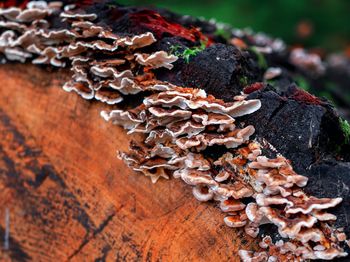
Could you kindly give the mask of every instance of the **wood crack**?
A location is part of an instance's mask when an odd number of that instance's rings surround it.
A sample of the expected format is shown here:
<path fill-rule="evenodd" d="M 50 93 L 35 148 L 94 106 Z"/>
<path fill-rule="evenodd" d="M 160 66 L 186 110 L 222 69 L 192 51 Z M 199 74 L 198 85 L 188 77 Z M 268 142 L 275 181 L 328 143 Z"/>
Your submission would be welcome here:
<path fill-rule="evenodd" d="M 103 221 L 93 232 L 90 237 L 85 237 L 85 238 L 77 249 L 69 256 L 68 255 L 68 260 L 70 260 L 78 254 L 79 254 L 84 247 L 99 234 L 100 234 L 113 218 L 116 214 L 116 212 L 113 212 L 113 213 L 106 217 Z"/>

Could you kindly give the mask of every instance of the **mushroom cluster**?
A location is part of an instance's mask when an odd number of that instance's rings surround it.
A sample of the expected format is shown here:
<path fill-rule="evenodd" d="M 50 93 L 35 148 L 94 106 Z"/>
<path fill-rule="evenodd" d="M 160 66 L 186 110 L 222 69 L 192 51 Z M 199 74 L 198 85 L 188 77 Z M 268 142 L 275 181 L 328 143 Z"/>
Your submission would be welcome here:
<path fill-rule="evenodd" d="M 332 221 L 336 220 L 336 216 L 327 212 L 328 209 L 337 205 L 343 200 L 340 198 L 318 198 L 305 194 L 302 189 L 307 183 L 307 178 L 294 172 L 288 160 L 280 155 L 273 159 L 269 159 L 265 156 L 255 155 L 253 159 L 246 157 L 248 149 L 238 149 L 238 154 L 233 159 L 231 155 L 223 164 L 228 163 L 225 170 L 232 170 L 232 173 L 243 175 L 248 184 L 252 187 L 254 192 L 253 196 L 254 200 L 246 205 L 244 212 L 246 216 L 245 232 L 252 237 L 256 237 L 259 232 L 259 226 L 265 224 L 274 224 L 278 229 L 278 233 L 285 241 L 281 240 L 276 243 L 269 242 L 263 247 L 269 249 L 263 256 L 277 262 L 278 254 L 282 254 L 286 260 L 294 260 L 301 261 L 309 259 L 324 259 L 328 260 L 337 257 L 342 257 L 348 254 L 338 245 L 347 239 L 336 237 L 341 233 L 341 229 L 335 229 L 331 227 Z M 240 256 L 247 257 L 262 256 L 262 254 L 255 254 L 252 252 L 242 252 Z M 269 258 L 272 256 L 276 258 Z"/>
<path fill-rule="evenodd" d="M 111 29 L 93 22 L 98 18 L 96 14 L 86 14 L 80 8 L 78 12 L 73 10 L 74 6 L 64 6 L 59 2 L 46 3 L 45 1 L 34 1 L 28 3 L 27 8 L 23 10 L 16 7 L 0 10 L 0 51 L 7 60 L 25 62 L 30 59 L 33 64 L 47 64 L 56 67 L 64 67 L 69 64 L 73 73 L 72 79 L 63 86 L 65 91 L 74 91 L 86 99 L 94 98 L 108 104 L 115 104 L 123 101 L 123 95 L 134 94 L 147 90 L 163 90 L 169 88 L 169 84 L 164 85 L 153 79 L 152 74 L 145 72 L 150 69 L 163 67 L 172 69 L 172 62 L 178 60 L 176 56 L 168 54 L 162 50 L 150 54 L 142 52 L 141 49 L 154 43 L 156 39 L 151 32 L 137 35 L 126 35 L 122 36 L 114 34 Z M 136 77 L 135 72 L 143 72 Z"/>
<path fill-rule="evenodd" d="M 162 67 L 170 70 L 178 58 L 162 50 L 149 53 L 147 48 L 157 41 L 151 32 L 134 35 L 117 35 L 107 25 L 95 22 L 99 15 L 92 13 L 87 13 L 70 5 L 65 6 L 59 2 L 29 2 L 26 9 L 14 8 L 0 9 L 0 52 L 6 60 L 23 62 L 30 61 L 35 64 L 46 64 L 57 67 L 70 67 L 73 72 L 72 79 L 63 85 L 65 91 L 74 91 L 86 99 L 95 99 L 110 105 L 119 103 L 126 96 L 146 91 L 142 104 L 127 110 L 117 109 L 101 112 L 101 116 L 106 120 L 125 128 L 129 134 L 142 133 L 143 140 L 138 142 L 132 141 L 129 152 L 118 152 L 119 157 L 124 160 L 129 167 L 151 178 L 153 183 L 162 177 L 167 179 L 171 176 L 180 179 L 192 187 L 193 196 L 201 202 L 214 201 L 225 215 L 224 221 L 229 227 L 243 228 L 248 236 L 258 237 L 261 225 L 272 224 L 276 226 L 279 234 L 284 240 L 273 243 L 270 237 L 266 236 L 259 245 L 267 251 L 257 252 L 241 250 L 239 254 L 243 261 L 301 261 L 309 259 L 331 259 L 348 255 L 340 246 L 340 242 L 348 241 L 342 230 L 332 227 L 332 223 L 337 217 L 326 211 L 342 202 L 341 198 L 318 198 L 305 194 L 302 189 L 307 183 L 307 178 L 295 173 L 290 162 L 281 155 L 271 159 L 263 155 L 263 145 L 251 139 L 255 131 L 254 126 L 250 125 L 246 126 L 238 121 L 241 116 L 252 114 L 261 107 L 261 102 L 256 99 L 246 100 L 247 94 L 234 97 L 232 102 L 225 102 L 207 94 L 203 89 L 181 87 L 156 79 L 152 70 Z M 221 155 L 210 153 L 216 148 L 220 148 Z M 300 57 L 296 55 L 295 63 L 299 63 Z M 274 76 L 277 72 L 269 72 Z"/>
<path fill-rule="evenodd" d="M 189 88 L 175 87 L 171 90 L 161 91 L 146 97 L 141 105 L 129 111 L 120 110 L 102 111 L 101 115 L 106 120 L 122 126 L 131 133 L 142 133 L 147 134 L 143 144 L 132 144 L 130 154 L 120 153 L 121 158 L 133 169 L 151 177 L 154 183 L 160 177 L 168 177 L 169 171 L 173 170 L 176 177 L 182 177 L 185 181 L 194 180 L 188 184 L 196 185 L 198 177 L 201 181 L 201 176 L 210 177 L 210 165 L 201 153 L 206 148 L 214 146 L 224 146 L 228 148 L 235 148 L 248 141 L 254 130 L 254 126 L 236 127 L 234 118 L 252 113 L 259 109 L 261 105 L 259 100 L 243 100 L 239 96 L 236 101 L 229 103 L 224 102 L 206 94 L 204 90 Z M 200 198 L 200 191 L 197 187 L 197 197 Z"/>
<path fill-rule="evenodd" d="M 119 155 L 132 169 L 150 177 L 154 183 L 161 177 L 167 178 L 171 175 L 176 178 L 180 178 L 187 184 L 193 186 L 193 194 L 196 199 L 205 202 L 213 199 L 226 215 L 224 222 L 230 227 L 243 227 L 248 236 L 257 237 L 259 233 L 259 226 L 268 223 L 276 225 L 280 236 L 291 241 L 289 245 L 296 246 L 287 255 L 299 260 L 314 259 L 330 259 L 347 255 L 339 245 L 339 239 L 334 237 L 336 230 L 331 228 L 328 223 L 334 221 L 337 217 L 325 211 L 341 203 L 342 198 L 318 198 L 306 195 L 301 188 L 307 184 L 307 178 L 295 173 L 289 161 L 279 154 L 274 160 L 262 155 L 262 146 L 257 142 L 248 140 L 254 132 L 254 126 L 236 127 L 234 118 L 252 113 L 260 108 L 260 100 L 245 100 L 241 96 L 231 103 L 225 103 L 205 94 L 203 90 L 177 87 L 172 90 L 160 92 L 145 98 L 142 105 L 129 111 L 115 110 L 100 113 L 106 120 L 122 126 L 131 133 L 146 133 L 145 140 L 141 143 L 132 142 L 129 153 L 120 152 Z M 212 146 L 224 146 L 228 151 L 217 159 L 213 159 L 205 154 Z M 261 257 L 271 257 L 270 253 L 266 252 Z M 245 256 L 251 254 L 242 252 Z"/>

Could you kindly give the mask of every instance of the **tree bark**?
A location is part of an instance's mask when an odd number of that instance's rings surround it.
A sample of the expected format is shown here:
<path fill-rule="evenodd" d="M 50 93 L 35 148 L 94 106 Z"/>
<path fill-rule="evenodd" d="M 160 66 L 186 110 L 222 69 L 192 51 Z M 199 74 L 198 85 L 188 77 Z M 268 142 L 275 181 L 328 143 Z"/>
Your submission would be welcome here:
<path fill-rule="evenodd" d="M 48 70 L 30 65 L 0 65 L 0 260 L 67 261 L 109 261 L 113 260 L 130 261 L 239 261 L 237 253 L 239 249 L 255 250 L 258 239 L 249 238 L 240 230 L 229 228 L 223 224 L 223 214 L 211 203 L 200 203 L 193 198 L 190 187 L 175 179 L 162 180 L 154 184 L 147 178 L 128 169 L 124 163 L 116 158 L 116 150 L 127 150 L 130 138 L 123 129 L 103 121 L 99 114 L 101 110 L 109 107 L 95 101 L 86 101 L 74 93 L 67 93 L 61 87 L 70 74 L 66 71 L 47 72 Z"/>

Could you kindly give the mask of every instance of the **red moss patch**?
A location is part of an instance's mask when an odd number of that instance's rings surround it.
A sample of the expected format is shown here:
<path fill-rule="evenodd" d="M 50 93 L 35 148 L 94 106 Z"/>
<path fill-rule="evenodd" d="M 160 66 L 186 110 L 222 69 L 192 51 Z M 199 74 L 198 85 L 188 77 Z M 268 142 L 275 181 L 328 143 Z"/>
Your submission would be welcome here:
<path fill-rule="evenodd" d="M 197 29 L 195 28 L 188 29 L 179 24 L 169 22 L 163 17 L 159 13 L 149 10 L 144 10 L 130 15 L 130 19 L 137 24 L 149 29 L 159 38 L 165 33 L 175 36 L 181 37 L 190 41 L 194 42 L 198 40 L 207 41 L 207 46 L 213 43 L 211 40 Z"/>
<path fill-rule="evenodd" d="M 260 82 L 257 82 L 252 84 L 248 86 L 246 86 L 243 90 L 243 91 L 245 94 L 249 94 L 259 90 L 263 88 L 264 87 L 264 83 Z"/>
<path fill-rule="evenodd" d="M 6 1 L 1 1 L 0 4 L 0 8 L 4 8 L 15 7 L 25 8 L 26 6 L 29 1 L 30 0 L 4 0 Z"/>
<path fill-rule="evenodd" d="M 308 93 L 308 92 L 298 88 L 295 88 L 289 96 L 291 99 L 305 103 L 316 105 L 321 105 L 325 103 L 322 101 L 317 97 Z"/>

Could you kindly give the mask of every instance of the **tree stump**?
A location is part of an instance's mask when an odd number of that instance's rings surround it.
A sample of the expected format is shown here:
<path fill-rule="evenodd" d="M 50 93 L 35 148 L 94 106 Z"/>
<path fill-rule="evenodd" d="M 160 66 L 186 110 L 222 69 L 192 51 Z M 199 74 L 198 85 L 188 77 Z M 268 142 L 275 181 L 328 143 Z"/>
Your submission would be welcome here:
<path fill-rule="evenodd" d="M 147 178 L 128 169 L 124 163 L 116 158 L 116 150 L 127 150 L 130 138 L 123 129 L 106 122 L 100 117 L 100 111 L 108 107 L 96 101 L 86 101 L 75 94 L 65 92 L 61 87 L 70 74 L 66 71 L 47 72 L 49 70 L 29 65 L 8 64 L 0 66 L 0 254 L 0 261 L 20 260 L 47 261 L 109 261 L 113 260 L 126 261 L 239 261 L 237 253 L 239 249 L 255 250 L 259 240 L 244 236 L 241 230 L 232 229 L 224 225 L 223 220 L 224 215 L 211 203 L 202 204 L 195 200 L 189 187 L 180 181 L 173 179 L 169 181 L 162 179 L 154 184 Z"/>

